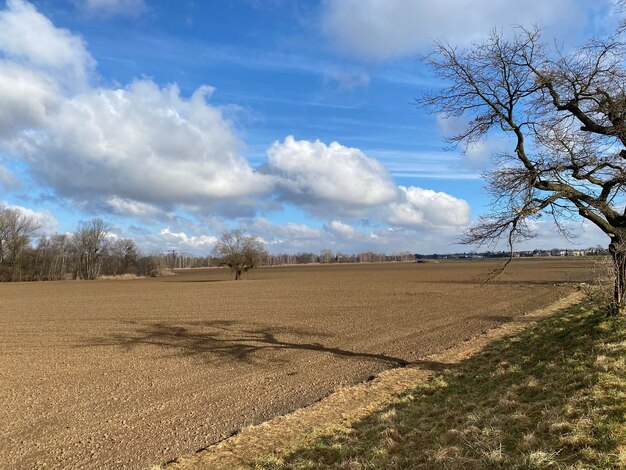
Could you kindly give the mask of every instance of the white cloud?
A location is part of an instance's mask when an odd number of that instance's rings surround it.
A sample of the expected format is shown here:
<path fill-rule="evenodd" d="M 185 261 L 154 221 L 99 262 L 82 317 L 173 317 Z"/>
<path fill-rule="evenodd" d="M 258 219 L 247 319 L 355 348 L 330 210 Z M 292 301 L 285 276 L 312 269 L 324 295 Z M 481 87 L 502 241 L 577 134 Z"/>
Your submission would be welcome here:
<path fill-rule="evenodd" d="M 106 200 L 113 198 L 153 205 L 168 209 L 177 204 L 198 204 L 210 211 L 210 205 L 226 199 L 241 198 L 266 192 L 270 183 L 267 177 L 256 174 L 239 152 L 240 143 L 219 108 L 211 106 L 205 101 L 212 89 L 205 87 L 199 88 L 190 99 L 183 98 L 175 85 L 163 88 L 148 80 L 137 81 L 122 89 L 94 89 L 62 101 L 55 113 L 47 117 L 37 133 L 23 133 L 13 146 L 30 164 L 39 181 L 56 189 L 59 195 L 73 199 Z"/>
<path fill-rule="evenodd" d="M 414 253 L 435 253 L 468 252 L 473 250 L 477 247 L 458 244 L 462 230 L 425 230 L 421 227 L 401 226 L 390 227 L 382 225 L 375 226 L 353 225 L 337 219 L 328 222 L 320 229 L 303 224 L 277 224 L 260 217 L 241 221 L 241 228 L 263 240 L 268 250 L 274 254 L 308 252 L 318 253 L 325 248 L 335 253 L 350 254 L 369 251 L 390 253 L 396 253 L 408 251 Z M 155 234 L 151 234 L 143 229 L 133 235 L 142 249 L 148 253 L 174 249 L 180 252 L 188 252 L 204 257 L 210 252 L 217 241 L 219 233 L 229 228 L 202 227 L 181 221 L 180 227 L 167 226 Z M 538 237 L 515 246 L 518 251 L 539 248 L 548 249 L 558 247 L 582 248 L 599 245 L 606 246 L 605 237 L 596 227 L 587 222 L 569 224 L 571 229 L 580 235 L 572 244 L 561 237 L 550 221 L 541 221 L 533 224 L 533 229 L 537 231 Z M 507 250 L 503 245 L 483 247 L 480 250 L 497 249 Z"/>
<path fill-rule="evenodd" d="M 535 24 L 551 28 L 550 31 L 568 34 L 578 33 L 591 16 L 590 9 L 610 11 L 610 2 L 606 0 L 588 3 L 581 0 L 530 0 L 519 2 L 496 0 L 441 0 L 437 1 L 417 0 L 327 0 L 324 6 L 322 28 L 340 48 L 363 58 L 382 59 L 408 54 L 415 54 L 431 43 L 432 39 L 443 39 L 452 43 L 467 44 L 482 37 L 493 27 L 508 28 L 515 25 L 530 25 Z"/>
<path fill-rule="evenodd" d="M 426 229 L 458 227 L 469 224 L 470 210 L 467 202 L 445 193 L 414 187 L 396 186 L 386 168 L 378 161 L 368 156 L 358 149 L 346 147 L 336 142 L 327 145 L 319 141 L 297 141 L 290 135 L 283 143 L 275 142 L 268 151 L 268 165 L 266 171 L 277 177 L 276 183 L 284 199 L 306 208 L 313 214 L 327 218 L 342 217 L 361 217 L 384 221 L 393 225 Z M 329 230 L 346 235 L 349 227 L 334 219 L 327 226 Z"/>
<path fill-rule="evenodd" d="M 2 56 L 16 62 L 25 64 L 43 74 L 55 77 L 56 81 L 67 87 L 74 89 L 84 86 L 87 82 L 95 62 L 88 52 L 83 40 L 66 29 L 55 27 L 51 21 L 43 15 L 39 13 L 33 5 L 23 0 L 8 0 L 6 10 L 0 10 L 0 51 Z"/>
<path fill-rule="evenodd" d="M 54 112 L 60 101 L 56 84 L 45 77 L 33 72 L 26 68 L 14 63 L 0 60 L 0 138 L 8 138 L 15 135 L 22 130 L 35 128 L 43 124 L 49 115 Z"/>
<path fill-rule="evenodd" d="M 318 253 L 323 249 L 329 249 L 336 253 L 340 252 L 349 254 L 368 251 L 394 253 L 406 251 L 426 253 L 458 251 L 464 249 L 455 244 L 460 236 L 460 231 L 453 230 L 445 232 L 398 226 L 392 227 L 381 225 L 374 226 L 360 225 L 353 225 L 337 219 L 329 221 L 320 229 L 310 227 L 304 224 L 275 224 L 265 219 L 259 218 L 246 221 L 243 226 L 249 233 L 261 237 L 266 243 L 268 250 L 272 253 L 286 253 L 309 252 Z"/>
<path fill-rule="evenodd" d="M 0 145 L 27 161 L 38 182 L 54 189 L 57 194 L 85 205 L 106 206 L 138 216 L 158 209 L 167 211 L 178 205 L 194 205 L 206 211 L 249 211 L 250 197 L 267 193 L 271 186 L 270 178 L 255 173 L 240 152 L 241 144 L 220 108 L 210 105 L 207 101 L 213 91 L 212 87 L 202 86 L 189 98 L 183 97 L 176 85 L 160 87 L 150 80 L 140 80 L 120 89 L 96 88 L 87 85 L 88 73 L 93 62 L 82 40 L 66 30 L 57 28 L 30 4 L 20 0 L 10 0 L 5 10 L 0 11 L 0 53 L 6 58 L 0 61 Z M 71 70 L 74 82 L 84 82 L 79 88 L 65 87 L 66 70 Z"/>
<path fill-rule="evenodd" d="M 147 6 L 144 0 L 73 0 L 77 5 L 88 13 L 94 15 L 108 16 L 117 15 L 136 16 L 146 11 Z"/>
<path fill-rule="evenodd" d="M 461 180 L 473 180 L 480 179 L 480 173 L 475 168 L 471 168 L 466 163 L 462 156 L 457 153 L 442 150 L 438 151 L 427 150 L 423 151 L 399 151 L 395 150 L 373 149 L 369 154 L 385 163 L 385 165 L 394 176 L 399 177 L 406 177 L 436 179 Z"/>
<path fill-rule="evenodd" d="M 105 209 L 112 213 L 126 217 L 130 217 L 142 220 L 160 219 L 167 215 L 162 209 L 154 205 L 123 198 L 114 195 L 104 201 Z"/>
<path fill-rule="evenodd" d="M 181 251 L 190 251 L 198 253 L 200 251 L 204 251 L 208 253 L 218 241 L 218 238 L 212 235 L 189 235 L 184 232 L 173 232 L 168 226 L 160 231 L 160 237 L 164 243 L 160 246 L 172 246 Z"/>
<path fill-rule="evenodd" d="M 378 161 L 369 157 L 358 149 L 346 147 L 336 142 L 327 145 L 319 141 L 312 142 L 304 140 L 296 141 L 293 136 L 289 136 L 282 142 L 274 142 L 268 150 L 268 172 L 276 176 L 279 189 L 284 199 L 307 207 L 315 214 L 349 214 L 356 215 L 397 199 L 398 190 L 387 169 Z"/>
<path fill-rule="evenodd" d="M 23 45 L 0 32 L 0 124 L 0 148 L 23 160 L 38 183 L 87 211 L 110 213 L 144 221 L 167 220 L 169 225 L 159 233 L 144 236 L 146 246 L 155 247 L 161 242 L 178 249 L 205 250 L 215 242 L 215 236 L 174 220 L 180 208 L 199 220 L 210 215 L 254 217 L 257 210 L 276 208 L 272 196 L 295 205 L 327 222 L 321 230 L 300 224 L 275 225 L 265 219 L 253 219 L 247 224 L 275 246 L 305 250 L 323 242 L 347 251 L 384 246 L 394 251 L 401 245 L 399 234 L 432 233 L 456 233 L 469 217 L 467 203 L 449 195 L 418 188 L 397 187 L 385 165 L 356 148 L 349 148 L 336 142 L 298 141 L 291 136 L 270 146 L 264 171 L 255 171 L 241 153 L 242 144 L 221 108 L 208 103 L 214 88 L 202 86 L 189 97 L 183 96 L 176 85 L 161 86 L 145 78 L 117 88 L 96 87 L 88 82 L 93 62 L 82 40 L 65 30 L 57 29 L 31 5 L 20 0 L 11 0 L 0 16 L 15 34 L 22 35 L 31 27 L 39 26 L 52 45 L 45 51 L 34 50 L 27 37 Z M 85 81 L 80 87 L 66 87 L 66 68 Z M 383 225 L 363 231 L 351 225 L 357 218 Z M 2 174 L 8 182 L 10 173 Z"/>
<path fill-rule="evenodd" d="M 358 234 L 355 228 L 349 225 L 338 220 L 334 220 L 325 225 L 325 229 L 328 231 L 345 238 L 353 238 Z"/>
<path fill-rule="evenodd" d="M 39 228 L 33 235 L 36 237 L 57 232 L 59 225 L 58 221 L 48 210 L 35 210 L 18 205 L 10 204 L 5 201 L 0 203 L 0 205 L 12 209 L 16 209 L 32 219 L 38 224 Z"/>
<path fill-rule="evenodd" d="M 403 196 L 402 200 L 389 205 L 389 210 L 384 213 L 382 218 L 391 224 L 405 227 L 442 229 L 466 226 L 470 221 L 470 207 L 466 201 L 454 197 L 446 193 L 415 187 L 408 187 L 400 186 Z"/>

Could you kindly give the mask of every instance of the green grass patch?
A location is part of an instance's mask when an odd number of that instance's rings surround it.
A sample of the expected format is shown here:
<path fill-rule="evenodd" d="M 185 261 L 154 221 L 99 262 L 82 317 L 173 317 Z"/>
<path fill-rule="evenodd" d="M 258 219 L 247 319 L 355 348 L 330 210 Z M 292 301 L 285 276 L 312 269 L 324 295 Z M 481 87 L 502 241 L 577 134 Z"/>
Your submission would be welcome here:
<path fill-rule="evenodd" d="M 428 382 L 401 395 L 386 407 L 349 428 L 318 439 L 305 447 L 295 448 L 285 455 L 267 455 L 253 462 L 248 467 L 258 469 L 482 469 L 491 468 L 514 469 L 626 469 L 626 318 L 606 318 L 605 311 L 591 303 L 584 303 L 542 320 L 515 336 L 494 342 L 482 352 L 458 365 L 436 373 Z"/>

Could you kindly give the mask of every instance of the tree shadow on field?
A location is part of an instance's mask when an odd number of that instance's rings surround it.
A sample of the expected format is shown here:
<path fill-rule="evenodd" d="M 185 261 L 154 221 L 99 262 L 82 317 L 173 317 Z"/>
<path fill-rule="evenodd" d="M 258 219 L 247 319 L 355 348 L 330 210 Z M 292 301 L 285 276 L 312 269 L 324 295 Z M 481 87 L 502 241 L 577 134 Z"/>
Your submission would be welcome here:
<path fill-rule="evenodd" d="M 303 442 L 286 454 L 267 454 L 245 467 L 270 470 L 308 468 L 312 462 L 324 468 L 345 468 L 347 461 L 359 468 L 469 469 L 554 468 L 580 468 L 611 469 L 624 468 L 623 449 L 625 440 L 626 392 L 626 319 L 622 317 L 607 318 L 605 308 L 586 301 L 562 310 L 518 333 L 495 341 L 454 368 L 433 375 L 431 379 L 408 390 L 382 408 L 351 425 L 350 429 L 341 428 L 310 442 Z"/>
<path fill-rule="evenodd" d="M 125 331 L 108 335 L 103 337 L 91 338 L 83 346 L 118 346 L 130 350 L 136 347 L 148 345 L 163 348 L 169 355 L 198 356 L 209 362 L 227 359 L 244 363 L 275 362 L 276 358 L 265 353 L 288 350 L 311 351 L 325 353 L 340 357 L 370 360 L 385 363 L 392 367 L 400 367 L 409 365 L 409 361 L 396 357 L 383 354 L 364 352 L 357 352 L 330 346 L 326 346 L 318 341 L 332 335 L 307 329 L 272 327 L 263 325 L 245 324 L 234 321 L 217 321 L 176 323 L 157 322 L 144 324 L 133 322 L 123 322 L 131 327 Z M 422 361 L 424 367 L 437 370 L 449 366 L 429 361 Z M 422 365 L 419 361 L 410 364 Z"/>

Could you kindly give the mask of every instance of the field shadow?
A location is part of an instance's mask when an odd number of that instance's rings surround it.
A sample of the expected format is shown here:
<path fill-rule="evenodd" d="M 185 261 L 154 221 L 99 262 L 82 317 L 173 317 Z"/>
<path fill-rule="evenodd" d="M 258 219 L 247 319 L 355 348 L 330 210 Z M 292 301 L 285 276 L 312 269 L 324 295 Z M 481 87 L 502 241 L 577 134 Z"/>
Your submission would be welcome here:
<path fill-rule="evenodd" d="M 623 318 L 607 319 L 603 308 L 586 303 L 564 309 L 517 334 L 492 342 L 482 351 L 463 361 L 455 368 L 438 373 L 430 380 L 407 391 L 397 399 L 354 424 L 349 432 L 337 431 L 280 456 L 281 468 L 304 468 L 308 462 L 323 462 L 333 469 L 343 462 L 355 462 L 363 467 L 384 468 L 624 468 L 619 463 L 623 446 L 626 384 L 623 361 L 626 338 L 626 324 Z M 272 454 L 254 460 L 254 468 L 270 469 L 276 456 Z M 541 455 L 543 465 L 532 465 L 529 455 Z"/>
<path fill-rule="evenodd" d="M 409 361 L 385 354 L 358 352 L 322 344 L 319 339 L 330 336 L 329 334 L 305 329 L 272 327 L 261 325 L 251 325 L 228 320 L 179 323 L 155 322 L 151 323 L 123 322 L 130 327 L 125 331 L 88 339 L 81 347 L 104 346 L 117 346 L 131 350 L 136 347 L 145 345 L 159 347 L 169 355 L 194 356 L 199 357 L 208 362 L 228 360 L 247 363 L 270 362 L 280 361 L 271 353 L 284 350 L 321 352 L 339 357 L 372 360 L 385 363 L 392 367 L 400 367 L 409 365 Z M 429 367 L 440 368 L 448 365 L 423 361 Z"/>

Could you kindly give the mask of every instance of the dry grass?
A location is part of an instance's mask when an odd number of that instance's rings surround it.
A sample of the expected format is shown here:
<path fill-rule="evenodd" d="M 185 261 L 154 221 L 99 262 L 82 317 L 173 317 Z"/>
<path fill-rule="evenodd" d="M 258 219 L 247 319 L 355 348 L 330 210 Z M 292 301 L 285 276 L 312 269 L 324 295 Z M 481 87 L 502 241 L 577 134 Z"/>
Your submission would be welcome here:
<path fill-rule="evenodd" d="M 591 273 L 591 277 L 590 282 L 581 284 L 582 291 L 587 297 L 591 301 L 602 308 L 609 309 L 613 302 L 613 291 L 614 265 L 610 256 L 602 256 L 600 257 L 592 258 L 590 262 L 589 272 Z"/>
<path fill-rule="evenodd" d="M 98 277 L 98 280 L 132 280 L 141 279 L 145 277 L 146 276 L 140 276 L 135 274 L 127 273 L 123 273 L 125 274 L 109 275 L 102 275 Z"/>
<path fill-rule="evenodd" d="M 490 468 L 513 469 L 626 469 L 626 318 L 606 318 L 605 311 L 588 302 L 569 309 L 556 317 L 546 319 L 514 337 L 498 341 L 479 354 L 457 366 L 436 374 L 430 381 L 397 398 L 385 408 L 372 414 L 346 430 L 340 430 L 284 454 L 267 456 L 250 463 L 248 467 L 258 469 L 481 469 Z"/>

